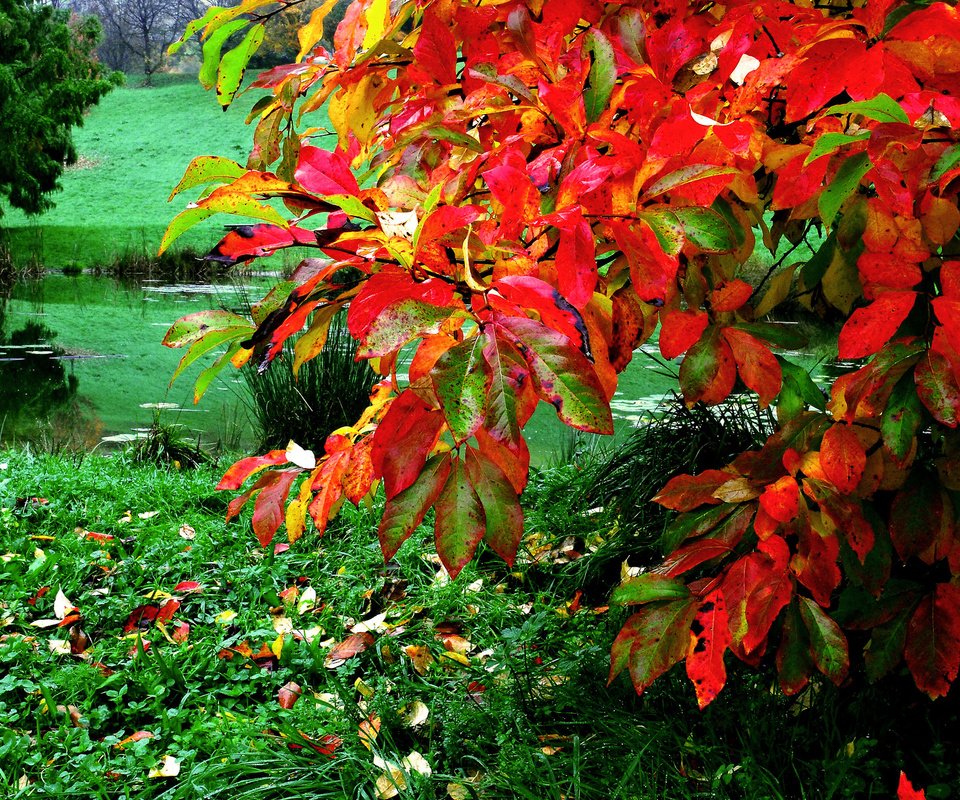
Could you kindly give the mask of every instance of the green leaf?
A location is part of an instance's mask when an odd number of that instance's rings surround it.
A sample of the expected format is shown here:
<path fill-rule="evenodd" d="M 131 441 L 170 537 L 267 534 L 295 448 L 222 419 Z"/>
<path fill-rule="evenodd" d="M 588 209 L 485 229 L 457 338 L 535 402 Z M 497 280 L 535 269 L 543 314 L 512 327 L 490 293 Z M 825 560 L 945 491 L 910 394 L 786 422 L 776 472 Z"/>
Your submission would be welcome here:
<path fill-rule="evenodd" d="M 709 253 L 727 253 L 735 249 L 737 245 L 736 238 L 727 221 L 722 215 L 713 209 L 700 207 L 679 207 L 673 210 L 683 228 L 687 240 L 702 252 Z"/>
<path fill-rule="evenodd" d="M 783 381 L 783 386 L 781 390 L 781 400 L 785 392 L 794 396 L 805 406 L 811 406 L 823 412 L 826 410 L 826 400 L 823 393 L 814 382 L 806 370 L 778 356 L 782 371 Z"/>
<path fill-rule="evenodd" d="M 713 529 L 727 519 L 736 507 L 732 504 L 725 504 L 717 506 L 709 507 L 703 510 L 687 512 L 679 515 L 668 525 L 661 536 L 660 545 L 664 553 L 670 554 L 688 539 L 703 535 Z"/>
<path fill-rule="evenodd" d="M 240 342 L 236 341 L 221 355 L 217 358 L 212 365 L 204 369 L 198 377 L 194 385 L 194 403 L 197 404 L 205 393 L 214 379 L 230 361 L 236 353 L 240 351 L 241 347 Z"/>
<path fill-rule="evenodd" d="M 481 336 L 473 336 L 444 352 L 437 360 L 431 374 L 433 385 L 451 433 L 456 443 L 460 444 L 474 434 L 484 420 L 487 392 L 491 382 L 491 376 L 482 352 L 486 339 Z"/>
<path fill-rule="evenodd" d="M 379 357 L 395 351 L 408 342 L 418 337 L 438 332 L 443 322 L 449 319 L 457 311 L 449 307 L 440 307 L 412 298 L 404 298 L 386 307 L 373 321 L 363 336 L 358 353 L 361 358 Z"/>
<path fill-rule="evenodd" d="M 829 107 L 825 113 L 829 115 L 857 114 L 884 123 L 897 122 L 909 125 L 909 118 L 901 106 L 891 97 L 883 92 L 872 99 L 841 104 Z"/>
<path fill-rule="evenodd" d="M 839 626 L 819 605 L 809 598 L 800 597 L 800 614 L 806 628 L 810 642 L 812 659 L 818 670 L 836 685 L 840 685 L 846 677 L 849 669 L 849 656 L 847 640 Z"/>
<path fill-rule="evenodd" d="M 841 146 L 857 141 L 863 141 L 869 139 L 871 134 L 870 131 L 864 131 L 855 135 L 832 132 L 821 135 L 816 141 L 811 151 L 808 155 L 804 162 L 804 167 L 817 159 L 825 155 L 836 152 Z"/>
<path fill-rule="evenodd" d="M 674 209 L 670 209 L 666 207 L 656 207 L 646 209 L 638 213 L 638 217 L 647 223 L 656 236 L 661 247 L 667 255 L 676 256 L 680 253 L 686 240 L 683 227 Z"/>
<path fill-rule="evenodd" d="M 915 382 L 912 372 L 906 372 L 895 385 L 881 419 L 881 433 L 884 446 L 898 464 L 905 464 L 910 452 L 923 415 L 923 406 L 919 399 Z"/>
<path fill-rule="evenodd" d="M 960 144 L 956 144 L 946 149 L 940 156 L 930 174 L 930 181 L 933 182 L 939 181 L 944 175 L 955 167 L 960 163 Z"/>
<path fill-rule="evenodd" d="M 196 206 L 192 206 L 177 214 L 169 224 L 162 238 L 158 253 L 162 254 L 177 238 L 192 227 L 217 213 L 215 210 Z"/>
<path fill-rule="evenodd" d="M 176 321 L 167 332 L 162 342 L 164 346 L 174 348 L 184 347 L 198 341 L 214 331 L 218 331 L 239 328 L 252 329 L 252 325 L 246 318 L 229 311 L 216 309 L 202 311 L 187 315 Z"/>
<path fill-rule="evenodd" d="M 341 209 L 350 216 L 356 217 L 371 222 L 376 220 L 375 212 L 365 206 L 359 198 L 348 195 L 324 195 L 322 200 Z"/>
<path fill-rule="evenodd" d="M 213 183 L 229 183 L 245 174 L 247 170 L 236 162 L 226 158 L 217 156 L 201 156 L 192 160 L 185 171 L 183 176 L 171 193 L 168 200 L 172 200 L 179 192 L 198 186 Z"/>
<path fill-rule="evenodd" d="M 697 598 L 690 597 L 671 602 L 644 606 L 640 611 L 629 618 L 612 645 L 610 681 L 628 665 L 636 692 L 641 693 L 658 677 L 683 658 L 687 651 L 690 639 L 690 627 L 697 613 L 698 603 Z"/>
<path fill-rule="evenodd" d="M 484 511 L 486 523 L 484 539 L 494 551 L 512 567 L 523 535 L 523 511 L 517 494 L 505 473 L 477 449 L 468 446 L 466 458 L 466 465 L 469 477 L 477 493 Z"/>
<path fill-rule="evenodd" d="M 592 56 L 592 62 L 586 86 L 584 90 L 584 99 L 587 123 L 595 122 L 605 110 L 617 79 L 614 49 L 606 35 L 592 27 L 585 36 L 585 47 Z"/>
<path fill-rule="evenodd" d="M 888 623 L 878 626 L 872 630 L 872 635 L 864 651 L 864 662 L 866 675 L 870 682 L 876 682 L 885 676 L 902 661 L 908 623 L 910 618 L 909 610 L 898 615 Z"/>
<path fill-rule="evenodd" d="M 192 20 L 186 27 L 181 37 L 170 45 L 167 50 L 168 55 L 172 55 L 179 51 L 183 44 L 193 36 L 198 31 L 209 24 L 217 15 L 225 10 L 223 7 L 215 6 L 210 6 L 202 17 Z"/>
<path fill-rule="evenodd" d="M 846 159 L 841 165 L 834 178 L 821 194 L 818 201 L 818 207 L 820 215 L 825 225 L 832 226 L 838 212 L 845 200 L 855 192 L 864 176 L 872 167 L 867 153 L 863 152 Z"/>
<path fill-rule="evenodd" d="M 387 501 L 378 531 L 378 535 L 384 559 L 391 560 L 402 544 L 422 522 L 427 511 L 436 500 L 444 486 L 451 469 L 451 459 L 449 453 L 431 457 L 412 484 Z"/>
<path fill-rule="evenodd" d="M 784 694 L 790 696 L 795 695 L 809 683 L 809 678 L 814 668 L 810 653 L 810 642 L 796 602 L 792 602 L 785 611 L 780 643 L 776 656 L 776 662 L 780 687 Z"/>
<path fill-rule="evenodd" d="M 211 331 L 190 346 L 180 361 L 170 380 L 171 385 L 182 372 L 199 358 L 225 344 L 248 338 L 255 329 L 250 323 L 244 326 Z"/>
<path fill-rule="evenodd" d="M 685 598 L 691 595 L 688 587 L 683 583 L 658 573 L 646 573 L 629 578 L 614 589 L 610 599 L 610 605 L 642 604 L 656 601 L 673 600 Z"/>
<path fill-rule="evenodd" d="M 228 38 L 235 33 L 247 27 L 251 21 L 244 19 L 237 19 L 227 22 L 206 38 L 202 46 L 202 63 L 198 76 L 200 83 L 204 88 L 209 90 L 216 84 L 221 58 L 222 49 Z"/>
<path fill-rule="evenodd" d="M 225 108 L 232 102 L 240 87 L 245 69 L 250 59 L 262 43 L 265 33 L 265 27 L 263 23 L 259 23 L 250 28 L 241 43 L 226 53 L 221 60 L 217 77 L 217 97 L 219 104 Z"/>
<path fill-rule="evenodd" d="M 471 560 L 485 531 L 485 516 L 483 507 L 463 464 L 459 459 L 454 459 L 453 468 L 436 502 L 435 539 L 438 555 L 451 577 L 455 578 L 466 564 Z"/>
<path fill-rule="evenodd" d="M 644 197 L 651 198 L 671 191 L 677 188 L 703 179 L 726 175 L 733 175 L 740 172 L 737 168 L 704 164 L 692 164 L 681 168 L 659 179 L 644 192 Z"/>
<path fill-rule="evenodd" d="M 810 289 L 821 281 L 832 261 L 836 244 L 836 232 L 832 231 L 822 243 L 815 254 L 804 265 L 800 274 L 801 281 L 804 287 Z"/>
<path fill-rule="evenodd" d="M 499 327 L 513 338 L 529 367 L 539 396 L 554 406 L 561 420 L 572 427 L 585 431 L 608 434 L 613 432 L 613 423 L 611 410 L 592 364 L 564 335 L 536 321 L 518 317 L 507 317 L 499 320 Z"/>

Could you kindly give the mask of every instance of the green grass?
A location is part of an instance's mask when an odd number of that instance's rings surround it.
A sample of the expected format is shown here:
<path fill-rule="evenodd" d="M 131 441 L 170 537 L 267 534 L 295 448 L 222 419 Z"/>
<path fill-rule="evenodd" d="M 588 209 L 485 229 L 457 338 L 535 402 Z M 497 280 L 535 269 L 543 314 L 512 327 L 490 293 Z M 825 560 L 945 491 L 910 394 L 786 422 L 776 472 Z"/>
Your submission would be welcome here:
<path fill-rule="evenodd" d="M 125 86 L 114 90 L 89 112 L 85 124 L 74 133 L 80 160 L 62 176 L 63 191 L 52 196 L 57 208 L 33 218 L 6 207 L 0 221 L 16 263 L 35 261 L 49 268 L 108 266 L 121 255 L 155 254 L 167 223 L 195 196 L 181 196 L 168 203 L 167 198 L 192 158 L 202 155 L 221 155 L 244 163 L 252 142 L 253 128 L 243 121 L 256 96 L 253 92 L 243 96 L 225 113 L 210 93 L 204 91 L 193 75 L 168 75 L 154 88 L 143 88 L 132 75 Z M 180 239 L 177 245 L 206 252 L 217 242 L 226 217 L 204 223 Z M 325 125 L 320 117 L 314 124 Z"/>
<path fill-rule="evenodd" d="M 771 675 L 729 662 L 730 686 L 704 713 L 697 712 L 692 689 L 677 669 L 638 698 L 624 677 L 606 687 L 609 645 L 625 612 L 605 609 L 603 593 L 584 594 L 573 614 L 578 559 L 613 535 L 613 527 L 565 501 L 578 474 L 572 467 L 536 473 L 526 499 L 528 536 L 513 570 L 485 551 L 452 583 L 440 574 L 426 525 L 385 566 L 372 534 L 381 507 L 346 509 L 321 541 L 309 533 L 279 555 L 263 554 L 244 523 L 223 524 L 227 498 L 211 490 L 222 463 L 190 472 L 135 465 L 123 456 L 58 458 L 19 451 L 0 456 L 0 794 L 12 798 L 256 798 L 375 798 L 383 762 L 398 763 L 415 750 L 430 764 L 432 775 L 410 774 L 400 798 L 449 798 L 448 786 L 470 798 L 653 800 L 663 798 L 842 798 L 890 796 L 901 765 L 935 798 L 958 789 L 952 770 L 956 723 L 954 707 L 911 700 L 891 710 L 889 688 L 850 696 L 820 683 L 795 700 L 771 692 Z M 329 652 L 356 624 L 385 614 L 368 649 L 334 667 L 326 663 Z M 170 594 L 182 602 L 164 627 L 130 616 L 138 607 L 166 603 Z M 61 591 L 82 617 L 67 627 L 37 627 L 36 621 L 57 619 L 55 601 Z M 292 680 L 303 692 L 291 709 L 281 708 L 277 692 Z M 361 722 L 379 719 L 380 731 L 368 749 L 359 734 Z M 180 766 L 177 777 L 148 777 L 169 755 Z M 404 717 L 419 701 L 428 712 L 425 722 L 410 728 Z M 406 649 L 421 648 L 434 660 L 419 673 Z M 444 646 L 444 638 L 467 651 L 458 660 Z M 340 740 L 332 757 L 313 749 Z M 176 590 L 181 581 L 197 581 L 200 591 Z M 138 730 L 152 735 L 119 746 Z M 919 723 L 905 728 L 910 704 Z"/>

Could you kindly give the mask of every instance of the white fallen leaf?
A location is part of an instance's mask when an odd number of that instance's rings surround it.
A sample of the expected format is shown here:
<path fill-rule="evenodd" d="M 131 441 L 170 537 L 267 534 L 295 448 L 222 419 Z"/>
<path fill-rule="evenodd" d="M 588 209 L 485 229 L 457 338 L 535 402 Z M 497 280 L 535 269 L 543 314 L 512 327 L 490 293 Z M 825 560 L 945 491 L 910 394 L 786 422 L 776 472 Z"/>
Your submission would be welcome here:
<path fill-rule="evenodd" d="M 155 517 L 161 513 L 158 511 L 149 511 L 147 512 L 141 512 L 137 514 L 138 518 L 142 520 L 146 520 Z"/>
<path fill-rule="evenodd" d="M 289 462 L 304 469 L 315 469 L 317 461 L 313 452 L 305 449 L 291 440 L 289 440 L 286 450 L 286 457 Z"/>
<path fill-rule="evenodd" d="M 316 605 L 317 599 L 316 590 L 312 587 L 308 587 L 301 592 L 296 605 L 297 614 L 304 614 L 308 611 L 313 609 Z"/>
<path fill-rule="evenodd" d="M 32 627 L 43 629 L 60 625 L 61 619 L 52 618 L 43 619 L 35 620 L 30 623 Z"/>
<path fill-rule="evenodd" d="M 389 629 L 389 626 L 385 624 L 386 613 L 384 612 L 354 625 L 349 629 L 353 633 L 361 633 L 365 632 L 382 633 Z"/>
<path fill-rule="evenodd" d="M 188 524 L 182 524 L 179 529 L 179 536 L 187 540 L 194 540 L 196 533 L 194 528 Z"/>
<path fill-rule="evenodd" d="M 62 620 L 66 617 L 68 613 L 76 609 L 74 605 L 65 595 L 61 589 L 58 589 L 54 604 L 54 612 L 58 619 Z"/>
<path fill-rule="evenodd" d="M 414 728 L 423 724 L 429 718 L 429 708 L 422 702 L 417 700 L 403 706 L 400 710 L 400 717 L 403 723 L 407 727 Z"/>
<path fill-rule="evenodd" d="M 180 768 L 180 762 L 171 755 L 166 755 L 159 765 L 149 770 L 147 778 L 169 778 L 179 776 Z"/>
<path fill-rule="evenodd" d="M 272 617 L 272 625 L 275 631 L 280 635 L 292 634 L 294 630 L 294 626 L 292 620 L 283 614 Z"/>
<path fill-rule="evenodd" d="M 48 640 L 48 646 L 51 652 L 56 655 L 70 655 L 71 651 L 71 643 L 67 640 L 50 639 L 52 640 Z"/>
<path fill-rule="evenodd" d="M 401 790 L 406 789 L 405 773 L 400 769 L 392 769 L 383 773 L 376 781 L 376 797 L 380 800 L 389 800 L 397 796 Z"/>
<path fill-rule="evenodd" d="M 418 222 L 416 211 L 380 211 L 375 213 L 384 233 L 390 237 L 399 237 L 412 241 L 416 233 Z"/>
<path fill-rule="evenodd" d="M 732 72 L 731 71 L 730 80 L 737 85 L 742 85 L 749 74 L 759 68 L 761 62 L 756 58 L 747 54 L 743 54 Z"/>
<path fill-rule="evenodd" d="M 402 760 L 401 765 L 409 772 L 415 772 L 427 776 L 432 775 L 432 768 L 423 756 L 418 751 L 412 751 L 409 755 Z"/>

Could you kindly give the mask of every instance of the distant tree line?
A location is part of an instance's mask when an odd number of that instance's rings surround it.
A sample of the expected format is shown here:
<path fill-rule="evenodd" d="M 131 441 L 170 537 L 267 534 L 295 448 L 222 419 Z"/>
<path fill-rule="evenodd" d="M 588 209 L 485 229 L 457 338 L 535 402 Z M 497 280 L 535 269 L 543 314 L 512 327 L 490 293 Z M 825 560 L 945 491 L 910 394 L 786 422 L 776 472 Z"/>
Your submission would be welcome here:
<path fill-rule="evenodd" d="M 200 17 L 212 6 L 233 7 L 241 0 L 221 0 L 215 3 L 208 0 L 54 0 L 51 4 L 84 16 L 92 15 L 99 19 L 104 34 L 96 52 L 101 61 L 111 69 L 142 74 L 144 82 L 149 85 L 154 75 L 177 65 L 166 52 L 170 44 L 179 38 L 190 21 Z M 267 28 L 267 35 L 251 65 L 260 68 L 292 61 L 299 49 L 296 32 L 322 0 L 300 0 L 299 2 L 277 3 L 289 6 L 280 13 L 280 18 Z M 350 0 L 341 0 L 326 20 L 327 41 L 332 40 L 332 35 Z M 176 58 L 190 57 L 192 51 L 186 47 Z"/>

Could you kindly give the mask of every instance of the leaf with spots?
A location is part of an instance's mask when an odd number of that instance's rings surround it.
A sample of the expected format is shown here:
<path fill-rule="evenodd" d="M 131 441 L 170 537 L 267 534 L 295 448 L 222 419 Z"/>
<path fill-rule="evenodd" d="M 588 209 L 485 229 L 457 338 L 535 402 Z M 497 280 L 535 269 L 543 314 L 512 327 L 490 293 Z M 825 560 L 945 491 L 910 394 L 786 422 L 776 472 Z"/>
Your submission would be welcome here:
<path fill-rule="evenodd" d="M 722 593 L 718 590 L 707 595 L 698 606 L 690 630 L 690 640 L 686 656 L 686 668 L 688 677 L 694 685 L 700 710 L 704 709 L 718 694 L 726 682 L 726 672 L 723 657 L 732 640 L 728 624 L 725 602 Z"/>

